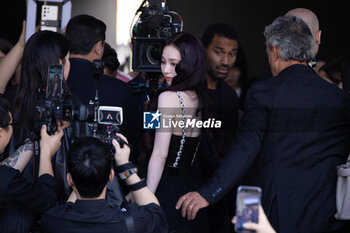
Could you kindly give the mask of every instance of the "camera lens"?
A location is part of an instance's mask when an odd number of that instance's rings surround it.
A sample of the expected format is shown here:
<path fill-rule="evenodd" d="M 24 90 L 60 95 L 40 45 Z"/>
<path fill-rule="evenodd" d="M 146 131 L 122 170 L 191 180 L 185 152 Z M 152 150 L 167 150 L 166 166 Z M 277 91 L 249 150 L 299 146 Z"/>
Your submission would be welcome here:
<path fill-rule="evenodd" d="M 94 111 L 93 107 L 88 105 L 83 105 L 83 104 L 79 106 L 77 118 L 80 121 L 86 121 L 91 122 L 94 118 Z"/>
<path fill-rule="evenodd" d="M 155 65 L 160 64 L 161 55 L 160 53 L 161 49 L 159 44 L 157 43 L 155 44 L 149 45 L 149 47 L 147 49 L 146 55 L 148 60 L 150 64 Z"/>

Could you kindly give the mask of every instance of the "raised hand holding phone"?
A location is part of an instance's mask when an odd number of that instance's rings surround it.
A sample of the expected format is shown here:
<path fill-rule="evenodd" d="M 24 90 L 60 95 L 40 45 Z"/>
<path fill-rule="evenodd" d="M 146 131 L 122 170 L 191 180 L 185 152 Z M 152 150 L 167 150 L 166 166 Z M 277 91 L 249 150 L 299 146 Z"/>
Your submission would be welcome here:
<path fill-rule="evenodd" d="M 256 186 L 239 186 L 237 190 L 236 217 L 235 231 L 237 232 L 244 233 L 253 232 L 255 231 L 248 230 L 243 227 L 243 224 L 251 222 L 254 223 L 258 223 L 259 217 L 259 207 L 261 203 L 261 192 L 262 192 L 260 188 Z"/>

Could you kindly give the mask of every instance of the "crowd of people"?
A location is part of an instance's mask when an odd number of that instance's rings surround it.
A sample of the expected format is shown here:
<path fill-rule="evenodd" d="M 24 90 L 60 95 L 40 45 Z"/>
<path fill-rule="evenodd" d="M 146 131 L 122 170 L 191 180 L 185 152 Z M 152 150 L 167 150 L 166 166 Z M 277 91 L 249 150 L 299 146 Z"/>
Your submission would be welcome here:
<path fill-rule="evenodd" d="M 339 57 L 317 64 L 318 49 L 321 43 L 321 33 L 317 16 L 308 9 L 296 8 L 279 17 L 265 27 L 264 36 L 270 69 L 248 86 L 246 62 L 237 31 L 228 23 L 216 22 L 207 26 L 200 38 L 188 32 L 179 32 L 164 40 L 161 52 L 160 68 L 162 75 L 160 88 L 155 90 L 150 99 L 133 93 L 130 88 L 130 81 L 146 83 L 147 73 L 123 74 L 118 71 L 120 64 L 116 53 L 106 40 L 106 24 L 90 15 L 78 15 L 71 18 L 63 34 L 50 31 L 37 31 L 25 43 L 25 22 L 18 42 L 14 46 L 5 40 L 0 40 L 0 175 L 0 232 L 152 232 L 225 233 L 234 232 L 237 186 L 242 185 L 260 186 L 262 192 L 258 223 L 243 223 L 244 228 L 259 233 L 288 232 L 347 232 L 347 222 L 336 219 L 336 166 L 346 162 L 350 152 L 350 97 L 349 56 Z M 105 140 L 104 133 L 109 132 L 109 126 L 79 120 L 75 117 L 62 118 L 45 115 L 41 108 L 49 108 L 45 99 L 49 65 L 63 66 L 62 102 L 69 106 L 117 106 L 123 108 L 123 123 L 117 126 L 118 132 L 110 143 Z M 177 122 L 155 129 L 143 129 L 143 114 L 147 111 L 165 122 Z M 204 122 L 215 119 L 221 127 L 197 127 L 185 122 Z M 98 61 L 104 61 L 104 69 L 98 70 Z"/>

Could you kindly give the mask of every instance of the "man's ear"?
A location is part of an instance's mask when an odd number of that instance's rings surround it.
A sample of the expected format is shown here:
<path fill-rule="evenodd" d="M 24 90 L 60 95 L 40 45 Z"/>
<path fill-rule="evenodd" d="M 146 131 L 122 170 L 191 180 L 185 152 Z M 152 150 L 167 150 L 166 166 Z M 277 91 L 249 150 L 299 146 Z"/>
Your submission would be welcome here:
<path fill-rule="evenodd" d="M 109 178 L 108 182 L 112 182 L 115 174 L 114 171 L 114 169 L 111 169 L 109 176 Z"/>
<path fill-rule="evenodd" d="M 274 61 L 275 61 L 279 59 L 279 49 L 276 47 L 272 47 L 271 49 L 272 53 L 272 57 Z"/>
<path fill-rule="evenodd" d="M 93 49 L 96 55 L 101 59 L 103 55 L 104 49 L 104 44 L 101 40 L 99 41 L 94 45 Z"/>
<path fill-rule="evenodd" d="M 316 33 L 315 38 L 315 43 L 319 45 L 321 44 L 321 35 L 322 31 L 320 30 L 319 29 Z"/>
<path fill-rule="evenodd" d="M 73 181 L 70 173 L 67 173 L 67 181 L 69 186 L 72 187 L 74 185 L 74 181 Z"/>

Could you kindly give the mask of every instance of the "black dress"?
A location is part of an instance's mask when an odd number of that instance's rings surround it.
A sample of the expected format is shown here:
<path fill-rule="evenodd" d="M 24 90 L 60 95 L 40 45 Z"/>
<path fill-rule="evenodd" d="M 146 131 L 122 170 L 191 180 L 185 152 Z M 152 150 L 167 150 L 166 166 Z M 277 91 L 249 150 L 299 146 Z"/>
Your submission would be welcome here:
<path fill-rule="evenodd" d="M 199 137 L 185 137 L 184 131 L 182 136 L 172 135 L 170 143 L 166 162 L 162 176 L 156 191 L 156 195 L 166 215 L 169 227 L 169 232 L 189 232 L 194 233 L 201 232 L 208 232 L 207 218 L 205 209 L 200 210 L 194 220 L 189 221 L 181 216 L 181 209 L 177 211 L 175 207 L 179 198 L 188 192 L 197 190 L 201 184 L 199 177 L 196 176 L 192 165 L 195 158 L 199 143 Z M 183 109 L 182 98 L 180 99 Z"/>

